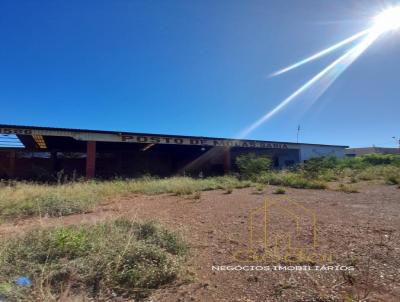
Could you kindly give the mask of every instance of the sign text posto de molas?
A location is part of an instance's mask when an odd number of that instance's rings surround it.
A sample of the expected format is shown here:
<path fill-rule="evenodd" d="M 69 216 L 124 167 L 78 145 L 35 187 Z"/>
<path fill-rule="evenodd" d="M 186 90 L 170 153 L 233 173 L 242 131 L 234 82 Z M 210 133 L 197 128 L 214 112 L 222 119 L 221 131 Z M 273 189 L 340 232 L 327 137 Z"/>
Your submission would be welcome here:
<path fill-rule="evenodd" d="M 135 142 L 139 143 L 162 144 L 170 144 L 193 145 L 210 146 L 233 147 L 243 147 L 266 148 L 271 148 L 286 149 L 288 148 L 287 144 L 282 143 L 268 142 L 257 141 L 235 140 L 216 139 L 194 138 L 179 137 L 159 136 L 133 135 L 123 134 L 120 139 L 124 142 Z"/>
<path fill-rule="evenodd" d="M 222 139 L 208 139 L 204 138 L 188 137 L 162 136 L 143 135 L 125 134 L 115 134 L 104 138 L 105 134 L 99 133 L 89 133 L 90 138 L 87 137 L 87 133 L 83 132 L 85 140 L 118 142 L 117 141 L 132 143 L 164 144 L 187 145 L 211 146 L 220 147 L 239 147 L 262 148 L 288 149 L 288 144 L 275 142 L 254 141 L 244 140 Z M 64 136 L 73 137 L 80 140 L 84 139 L 78 134 L 79 136 L 74 132 L 66 130 L 56 131 L 44 129 L 2 128 L 0 128 L 0 134 L 13 135 L 32 135 L 55 136 Z"/>

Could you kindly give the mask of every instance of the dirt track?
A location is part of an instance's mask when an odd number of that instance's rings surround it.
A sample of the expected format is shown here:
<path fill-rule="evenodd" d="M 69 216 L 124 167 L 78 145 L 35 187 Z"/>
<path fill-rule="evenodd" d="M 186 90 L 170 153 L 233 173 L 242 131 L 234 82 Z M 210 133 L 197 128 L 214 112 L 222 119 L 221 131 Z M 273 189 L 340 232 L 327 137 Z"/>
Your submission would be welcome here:
<path fill-rule="evenodd" d="M 400 293 L 400 190 L 395 186 L 388 186 L 364 183 L 358 185 L 360 193 L 346 193 L 329 190 L 306 190 L 286 189 L 286 195 L 273 195 L 274 187 L 267 187 L 261 194 L 253 188 L 235 190 L 230 194 L 220 191 L 201 192 L 201 198 L 172 196 L 168 195 L 152 196 L 135 195 L 101 205 L 93 213 L 57 218 L 32 219 L 20 221 L 16 224 L 4 224 L 0 226 L 0 234 L 7 235 L 39 225 L 43 226 L 94 222 L 112 217 L 125 216 L 141 219 L 156 219 L 172 228 L 180 229 L 191 245 L 191 256 L 187 267 L 186 282 L 182 281 L 167 288 L 155 291 L 148 300 L 153 301 L 386 301 L 399 301 Z M 317 220 L 316 229 L 317 233 L 318 251 L 333 254 L 333 263 L 355 268 L 354 272 L 331 271 L 213 271 L 211 266 L 260 265 L 294 265 L 290 262 L 267 260 L 255 263 L 245 264 L 233 258 L 235 252 L 245 250 L 249 244 L 248 224 L 250 211 L 263 205 L 266 199 L 272 203 L 290 205 L 301 205 L 316 213 Z M 261 221 L 254 221 L 254 238 L 262 238 L 263 227 Z M 284 216 L 277 215 L 273 223 L 274 227 L 286 227 Z M 313 263 L 301 263 L 312 266 L 326 264 L 319 261 Z M 305 241 L 310 243 L 310 238 L 303 237 Z"/>

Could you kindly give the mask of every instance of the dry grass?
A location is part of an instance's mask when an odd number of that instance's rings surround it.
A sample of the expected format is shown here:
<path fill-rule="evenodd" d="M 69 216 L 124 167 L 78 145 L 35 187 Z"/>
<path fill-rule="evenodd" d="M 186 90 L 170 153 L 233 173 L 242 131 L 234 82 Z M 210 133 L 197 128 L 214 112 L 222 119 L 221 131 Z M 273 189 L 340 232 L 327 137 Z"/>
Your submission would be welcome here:
<path fill-rule="evenodd" d="M 1 241 L 0 266 L 0 296 L 5 297 L 7 301 L 61 301 L 60 297 L 83 296 L 94 300 L 108 301 L 117 295 L 139 299 L 151 290 L 171 282 L 178 278 L 187 250 L 186 245 L 178 235 L 152 222 L 140 223 L 128 220 L 119 220 L 93 225 L 61 227 L 33 230 L 16 238 Z M 14 281 L 20 276 L 31 279 L 32 286 L 17 286 Z"/>
<path fill-rule="evenodd" d="M 35 216 L 59 216 L 90 211 L 93 207 L 102 202 L 108 198 L 121 196 L 132 193 L 155 194 L 169 193 L 177 195 L 181 195 L 192 194 L 200 191 L 218 189 L 228 190 L 232 188 L 239 188 L 251 186 L 251 182 L 239 180 L 234 177 L 226 176 L 224 177 L 214 177 L 202 179 L 195 179 L 187 177 L 175 177 L 163 179 L 145 178 L 130 180 L 97 181 L 85 182 L 76 182 L 59 185 L 52 185 L 18 182 L 6 183 L 0 184 L 0 219 L 4 219 Z"/>
<path fill-rule="evenodd" d="M 255 185 L 259 193 L 263 192 L 261 188 L 266 184 L 303 189 L 326 189 L 328 181 L 337 181 L 341 182 L 348 179 L 353 183 L 363 180 L 376 180 L 395 185 L 400 184 L 400 167 L 393 164 L 351 166 L 348 162 L 343 168 L 338 164 L 332 167 L 324 168 L 320 162 L 308 167 L 304 166 L 294 171 L 270 171 L 255 175 L 249 180 L 242 180 L 233 176 L 213 177 L 201 179 L 195 179 L 187 177 L 175 177 L 160 179 L 148 177 L 137 179 L 119 179 L 108 181 L 75 182 L 58 185 L 52 185 L 18 182 L 0 182 L 0 220 L 36 216 L 61 216 L 90 211 L 98 204 L 109 198 L 114 198 L 134 193 L 148 194 L 148 195 L 168 193 L 178 195 L 192 195 L 198 192 L 207 190 L 222 189 L 229 195 L 234 188 L 241 188 Z M 338 189 L 348 193 L 353 192 L 352 187 L 347 185 Z"/>
<path fill-rule="evenodd" d="M 321 180 L 317 179 L 310 179 L 299 173 L 284 171 L 279 172 L 274 172 L 266 173 L 260 176 L 257 180 L 259 182 L 268 184 L 295 188 L 302 189 L 324 189 L 328 187 L 325 182 Z"/>

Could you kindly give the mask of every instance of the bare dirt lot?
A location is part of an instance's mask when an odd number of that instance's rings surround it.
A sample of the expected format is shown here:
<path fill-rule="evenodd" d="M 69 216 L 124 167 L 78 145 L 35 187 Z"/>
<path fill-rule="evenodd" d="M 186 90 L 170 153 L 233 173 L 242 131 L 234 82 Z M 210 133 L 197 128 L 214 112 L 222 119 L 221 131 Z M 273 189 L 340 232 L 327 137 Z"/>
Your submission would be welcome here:
<path fill-rule="evenodd" d="M 117 200 L 110 200 L 91 213 L 55 218 L 28 219 L 0 225 L 0 236 L 9 236 L 33 227 L 66 224 L 91 223 L 101 220 L 122 216 L 138 219 L 156 219 L 171 228 L 181 231 L 192 248 L 182 280 L 171 286 L 153 292 L 146 300 L 151 301 L 400 301 L 400 188 L 366 182 L 357 184 L 359 193 L 347 193 L 331 190 L 310 190 L 286 189 L 286 194 L 273 194 L 277 187 L 268 186 L 261 192 L 254 188 L 238 189 L 230 193 L 219 190 L 203 192 L 199 195 L 189 196 L 160 195 L 156 196 L 134 195 Z M 250 247 L 249 222 L 253 217 L 253 241 L 256 251 L 260 251 L 258 238 L 263 238 L 264 227 L 258 212 L 252 215 L 254 209 L 263 208 L 265 200 L 280 206 L 287 212 L 299 205 L 316 214 L 316 251 L 320 254 L 328 254 L 333 258 L 329 263 L 323 260 L 305 260 L 292 262 L 288 259 L 261 259 L 247 263 L 233 257 L 239 251 L 244 251 Z M 270 223 L 275 228 L 286 227 L 285 215 L 281 213 L 274 216 Z M 276 270 L 243 270 L 245 266 L 277 267 L 280 263 L 281 268 Z M 222 266 L 237 267 L 239 264 L 242 270 L 219 270 L 215 269 Z M 312 269 L 292 270 L 294 265 L 308 266 Z M 312 244 L 312 238 L 303 233 L 305 243 Z M 274 242 L 269 242 L 268 248 L 274 249 Z M 340 265 L 343 270 L 337 270 L 336 265 Z M 306 233 L 313 230 L 311 225 Z"/>

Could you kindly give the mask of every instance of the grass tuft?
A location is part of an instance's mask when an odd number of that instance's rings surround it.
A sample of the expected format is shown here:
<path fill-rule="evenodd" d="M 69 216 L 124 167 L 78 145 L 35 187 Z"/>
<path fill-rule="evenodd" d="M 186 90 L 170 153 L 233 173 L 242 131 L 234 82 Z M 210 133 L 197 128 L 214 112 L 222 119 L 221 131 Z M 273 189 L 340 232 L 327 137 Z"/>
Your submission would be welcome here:
<path fill-rule="evenodd" d="M 193 194 L 192 198 L 196 200 L 202 199 L 201 198 L 201 193 L 199 192 L 197 192 Z"/>
<path fill-rule="evenodd" d="M 348 185 L 341 183 L 340 185 L 339 183 L 338 191 L 339 191 L 347 193 L 359 193 L 359 191 L 357 189 L 350 185 Z"/>
<path fill-rule="evenodd" d="M 287 191 L 283 188 L 278 188 L 272 193 L 275 194 L 285 194 L 286 192 Z"/>
<path fill-rule="evenodd" d="M 110 299 L 115 296 L 136 297 L 145 295 L 148 291 L 169 283 L 177 279 L 187 252 L 187 246 L 177 234 L 169 231 L 154 222 L 146 222 L 140 223 L 122 219 L 93 225 L 61 227 L 35 230 L 16 238 L 2 242 L 2 251 L 0 255 L 0 295 L 11 301 L 57 301 L 65 291 L 69 291 L 71 295 L 83 295 L 92 299 Z M 18 276 L 25 276 L 32 280 L 32 286 L 28 287 L 17 286 L 14 281 Z"/>
<path fill-rule="evenodd" d="M 227 188 L 224 193 L 225 194 L 231 194 L 233 191 L 233 189 L 231 188 Z"/>
<path fill-rule="evenodd" d="M 386 178 L 386 183 L 390 185 L 396 185 L 400 184 L 400 176 L 396 175 L 388 175 Z"/>

